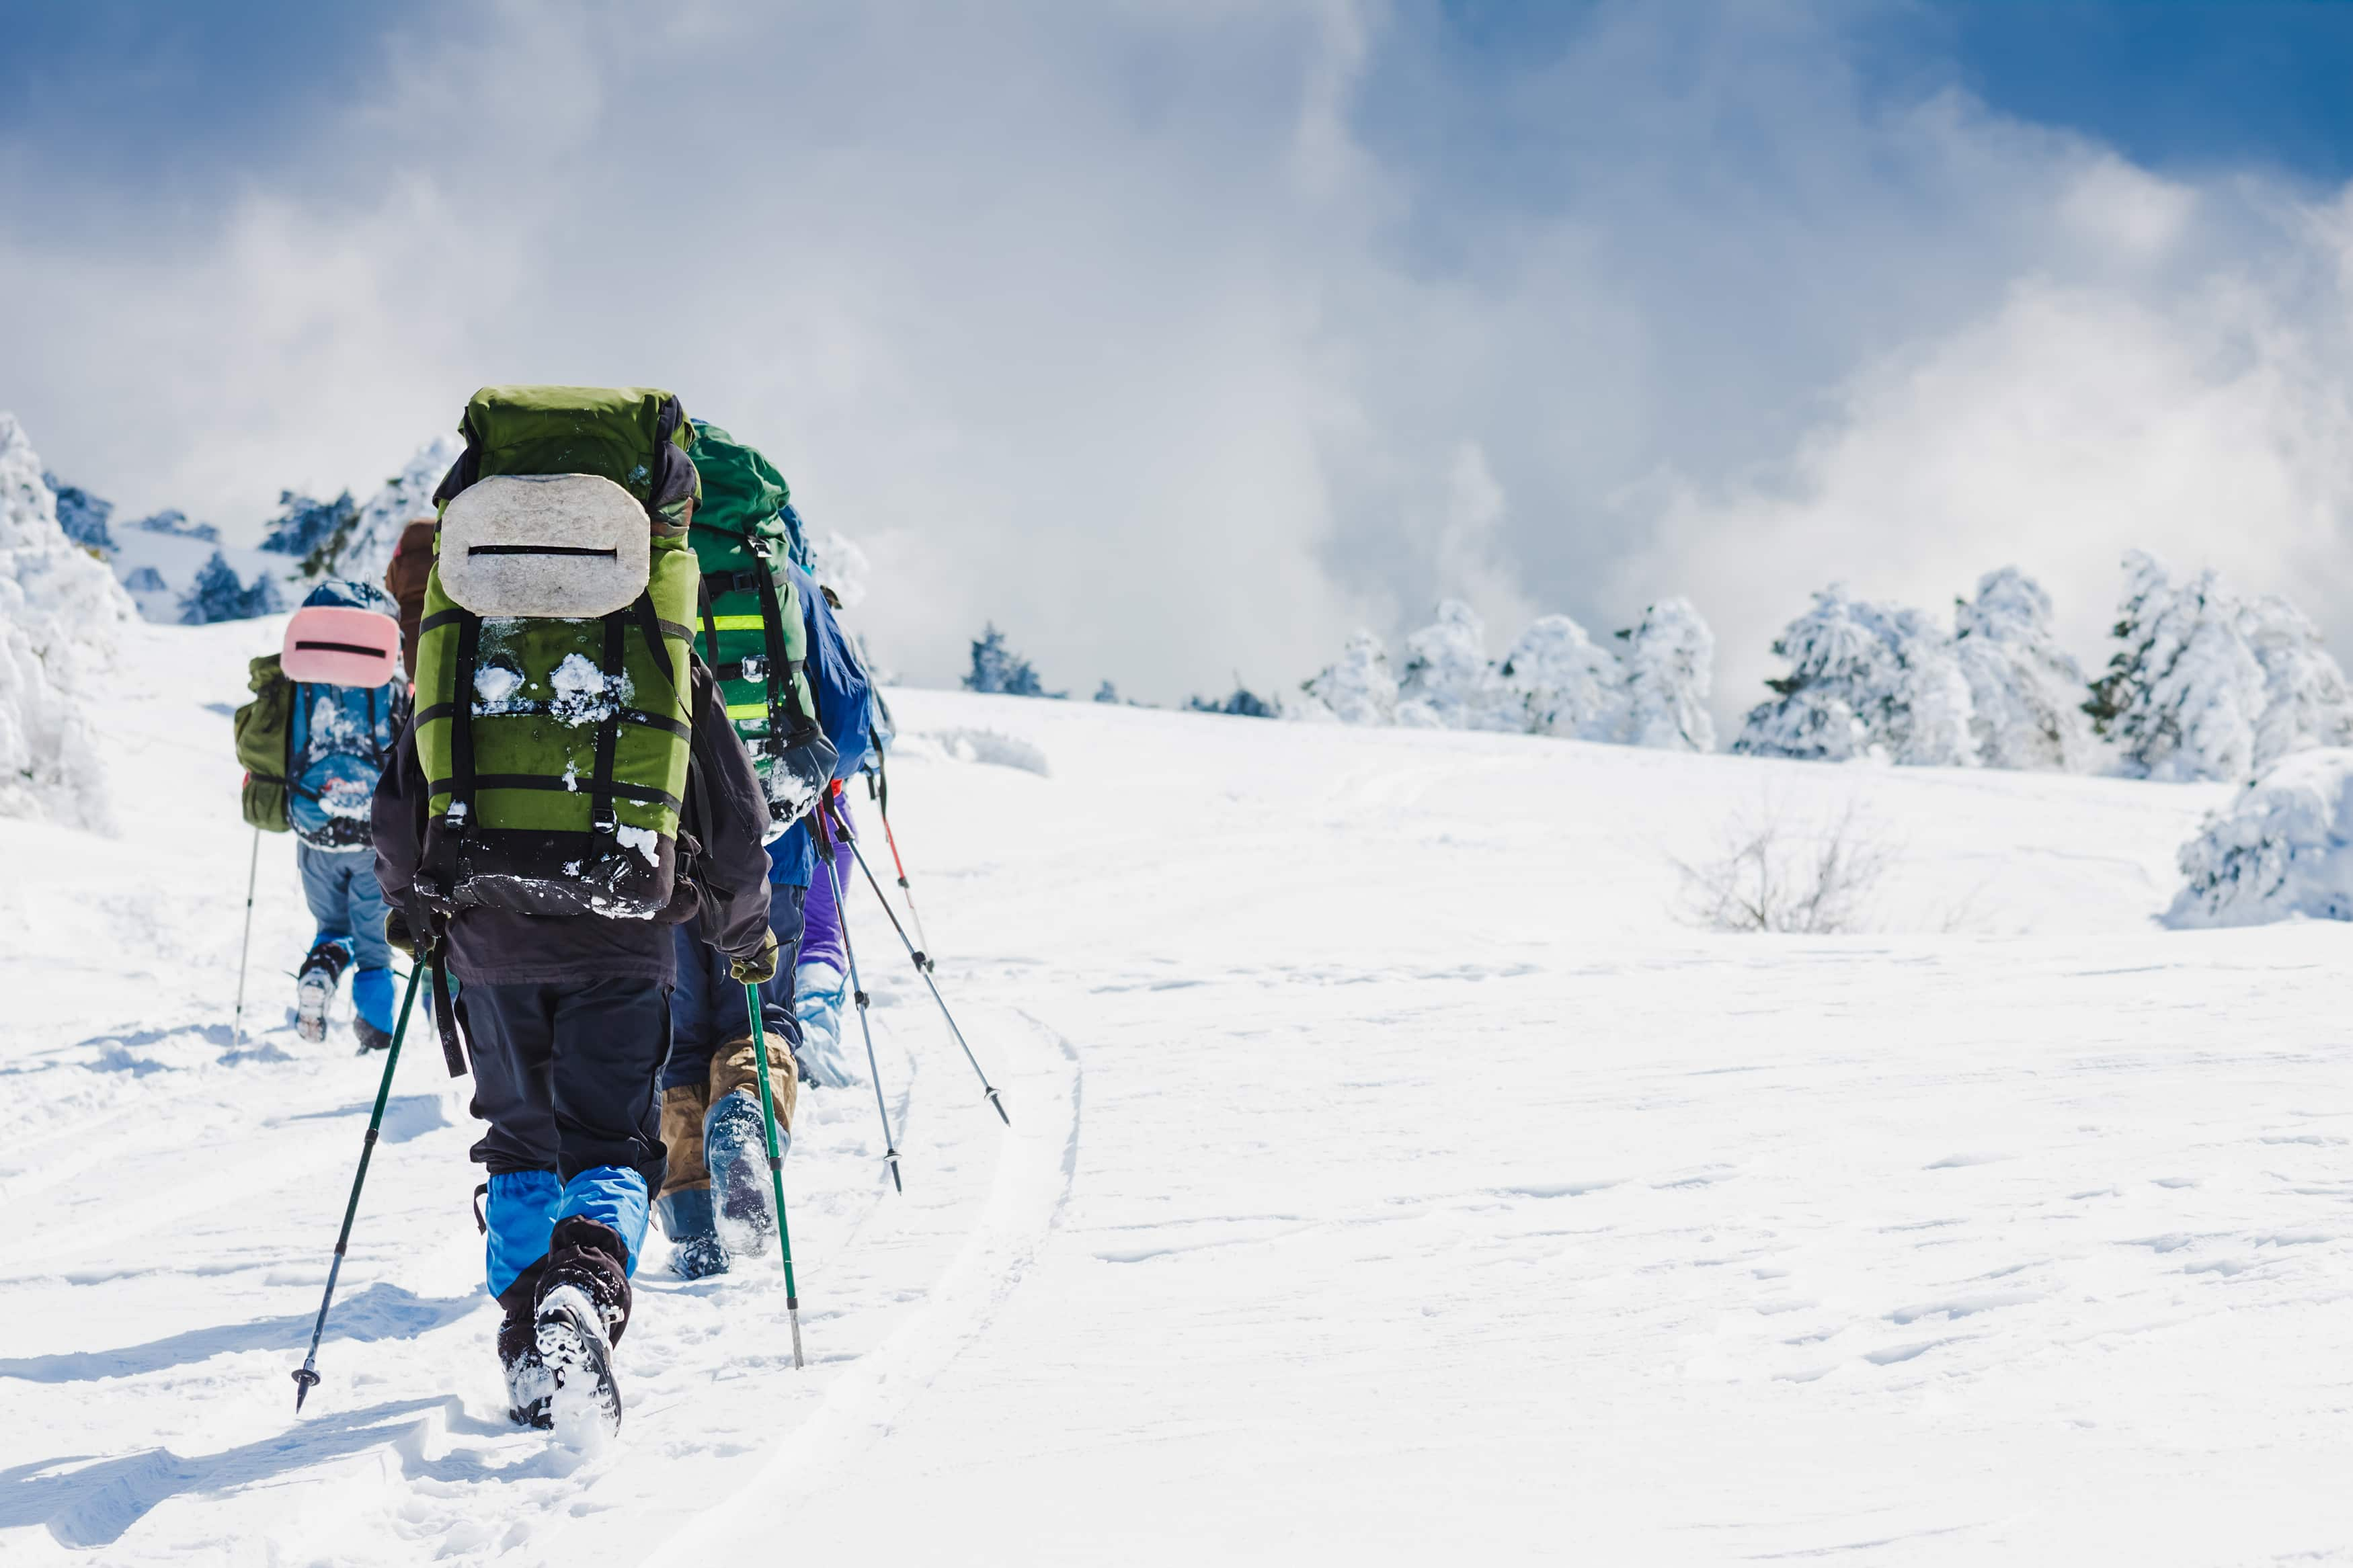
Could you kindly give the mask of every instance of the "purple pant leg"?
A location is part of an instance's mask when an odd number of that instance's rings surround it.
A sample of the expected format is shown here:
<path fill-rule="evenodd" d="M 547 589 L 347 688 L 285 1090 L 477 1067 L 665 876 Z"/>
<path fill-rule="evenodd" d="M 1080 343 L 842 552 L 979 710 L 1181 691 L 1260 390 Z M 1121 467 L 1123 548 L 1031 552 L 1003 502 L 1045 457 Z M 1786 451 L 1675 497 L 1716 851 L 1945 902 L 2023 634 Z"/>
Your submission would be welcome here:
<path fill-rule="evenodd" d="M 847 974 L 848 963 L 844 949 L 840 914 L 834 897 L 833 880 L 828 877 L 821 851 L 817 856 L 805 910 L 804 931 L 797 963 L 825 963 L 838 973 Z M 847 843 L 837 842 L 834 850 L 835 869 L 845 893 L 857 874 L 852 851 Z M 841 799 L 842 816 L 848 817 L 848 800 Z"/>

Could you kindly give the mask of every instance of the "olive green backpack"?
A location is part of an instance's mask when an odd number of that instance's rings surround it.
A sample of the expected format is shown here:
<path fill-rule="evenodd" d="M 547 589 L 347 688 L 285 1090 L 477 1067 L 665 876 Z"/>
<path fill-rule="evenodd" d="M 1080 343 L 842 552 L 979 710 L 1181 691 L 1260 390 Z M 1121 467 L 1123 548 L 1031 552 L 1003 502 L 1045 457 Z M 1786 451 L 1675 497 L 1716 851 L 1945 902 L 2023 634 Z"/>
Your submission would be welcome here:
<path fill-rule="evenodd" d="M 232 725 L 238 761 L 246 770 L 241 799 L 244 819 L 248 825 L 268 832 L 290 831 L 287 753 L 295 693 L 294 684 L 283 675 L 279 653 L 249 660 L 249 688 L 255 699 L 236 710 Z"/>
<path fill-rule="evenodd" d="M 699 489 L 689 426 L 676 396 L 659 390 L 505 385 L 479 391 L 459 425 L 467 447 L 437 492 L 441 528 L 418 633 L 417 748 L 431 797 L 417 893 L 439 915 L 474 905 L 542 915 L 651 916 L 670 904 L 679 869 L 677 843 L 691 758 L 691 639 L 701 581 L 686 521 Z"/>
<path fill-rule="evenodd" d="M 804 607 L 789 567 L 791 534 L 782 514 L 790 494 L 782 476 L 761 452 L 712 424 L 697 420 L 691 453 L 703 487 L 693 513 L 691 536 L 702 575 L 697 634 L 703 658 L 721 683 L 728 714 L 753 759 L 769 805 L 772 837 L 808 811 L 832 776 L 837 754 L 817 723 L 813 697 L 803 668 L 807 651 Z"/>

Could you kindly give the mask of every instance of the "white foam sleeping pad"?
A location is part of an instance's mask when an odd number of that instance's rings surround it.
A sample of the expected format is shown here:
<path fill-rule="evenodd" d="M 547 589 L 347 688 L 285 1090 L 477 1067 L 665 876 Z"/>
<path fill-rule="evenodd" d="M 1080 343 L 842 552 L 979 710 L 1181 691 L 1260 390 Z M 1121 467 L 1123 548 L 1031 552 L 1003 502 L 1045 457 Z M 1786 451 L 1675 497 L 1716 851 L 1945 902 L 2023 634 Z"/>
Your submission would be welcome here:
<path fill-rule="evenodd" d="M 600 476 L 569 474 L 541 476 L 497 476 L 478 481 L 450 500 L 443 515 L 438 570 L 442 589 L 454 603 L 480 616 L 566 619 L 597 617 L 628 606 L 648 586 L 649 569 L 649 524 L 644 506 L 622 487 Z"/>

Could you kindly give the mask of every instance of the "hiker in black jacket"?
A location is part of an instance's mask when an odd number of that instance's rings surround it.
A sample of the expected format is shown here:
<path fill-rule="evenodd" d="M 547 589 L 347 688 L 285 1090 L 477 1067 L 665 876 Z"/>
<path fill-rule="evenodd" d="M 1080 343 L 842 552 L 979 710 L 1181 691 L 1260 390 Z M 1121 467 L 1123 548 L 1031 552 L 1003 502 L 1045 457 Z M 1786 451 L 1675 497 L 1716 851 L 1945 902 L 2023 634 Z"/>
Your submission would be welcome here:
<path fill-rule="evenodd" d="M 543 1364 L 533 1322 L 560 1291 L 575 1290 L 593 1306 L 604 1335 L 587 1350 L 601 1359 L 622 1334 L 632 1305 L 629 1280 L 647 1226 L 649 1194 L 663 1181 L 658 1082 L 670 1048 L 674 927 L 691 921 L 702 940 L 733 962 L 734 979 L 757 984 L 773 975 L 778 945 L 769 928 L 769 861 L 761 843 L 769 815 L 761 788 L 705 665 L 692 661 L 691 762 L 680 832 L 680 871 L 670 904 L 652 919 L 533 915 L 479 906 L 459 910 L 446 926 L 446 960 L 459 984 L 454 1011 L 471 1048 L 475 1114 L 491 1125 L 470 1153 L 488 1169 L 488 1286 L 507 1311 L 498 1342 L 518 1422 L 551 1426 L 554 1392 L 569 1369 Z M 375 845 L 393 943 L 416 952 L 408 917 L 427 827 L 428 792 L 412 728 L 405 732 L 374 800 Z M 609 1364 L 585 1368 L 609 1394 Z"/>

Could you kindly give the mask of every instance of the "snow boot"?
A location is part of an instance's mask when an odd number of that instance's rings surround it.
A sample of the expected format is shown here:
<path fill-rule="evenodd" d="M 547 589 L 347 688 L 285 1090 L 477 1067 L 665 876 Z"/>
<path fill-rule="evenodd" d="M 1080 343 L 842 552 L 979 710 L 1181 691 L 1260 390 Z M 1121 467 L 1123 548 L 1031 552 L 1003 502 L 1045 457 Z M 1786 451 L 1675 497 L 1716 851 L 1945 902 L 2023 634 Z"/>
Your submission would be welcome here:
<path fill-rule="evenodd" d="M 660 1126 L 668 1160 L 663 1187 L 652 1205 L 653 1214 L 673 1245 L 671 1268 L 681 1279 L 695 1279 L 727 1271 L 729 1256 L 717 1233 L 709 1168 L 705 1161 L 704 1125 L 708 1092 L 706 1083 L 674 1085 L 663 1090 Z"/>
<path fill-rule="evenodd" d="M 773 1243 L 777 1230 L 767 1163 L 766 1125 L 759 1095 L 758 1060 L 749 1036 L 731 1041 L 714 1053 L 710 1068 L 709 1106 L 702 1131 L 719 1233 L 732 1252 L 753 1253 Z M 790 1047 L 779 1034 L 765 1035 L 771 1090 L 777 1122 L 779 1155 L 789 1146 L 789 1130 L 797 1095 L 797 1068 Z"/>
<path fill-rule="evenodd" d="M 817 962 L 801 965 L 795 973 L 794 1009 L 803 1035 L 798 1053 L 800 1079 L 816 1087 L 845 1088 L 856 1081 L 841 1037 L 841 1014 L 847 996 L 847 982 L 839 970 L 828 963 Z"/>
<path fill-rule="evenodd" d="M 298 975 L 297 1034 L 304 1040 L 316 1043 L 325 1038 L 329 1008 L 336 992 L 343 968 L 350 962 L 351 952 L 348 937 L 323 937 L 317 941 L 305 957 Z"/>
<path fill-rule="evenodd" d="M 627 1327 L 631 1303 L 625 1244 L 608 1226 L 575 1214 L 556 1222 L 538 1286 L 535 1310 L 535 1346 L 550 1384 L 548 1415 L 552 1429 L 566 1441 L 591 1441 L 617 1433 L 623 1410 L 611 1365 L 612 1348 Z"/>
<path fill-rule="evenodd" d="M 353 1029 L 361 1055 L 378 1050 L 386 1050 L 391 1047 L 393 1037 L 391 1034 L 378 1027 L 363 1016 L 355 1016 L 353 1021 Z"/>
<path fill-rule="evenodd" d="M 509 1417 L 518 1426 L 551 1430 L 554 1384 L 538 1348 L 536 1326 L 536 1296 L 545 1265 L 543 1260 L 531 1266 L 498 1298 L 505 1311 L 497 1337 L 497 1347 L 509 1392 Z"/>

